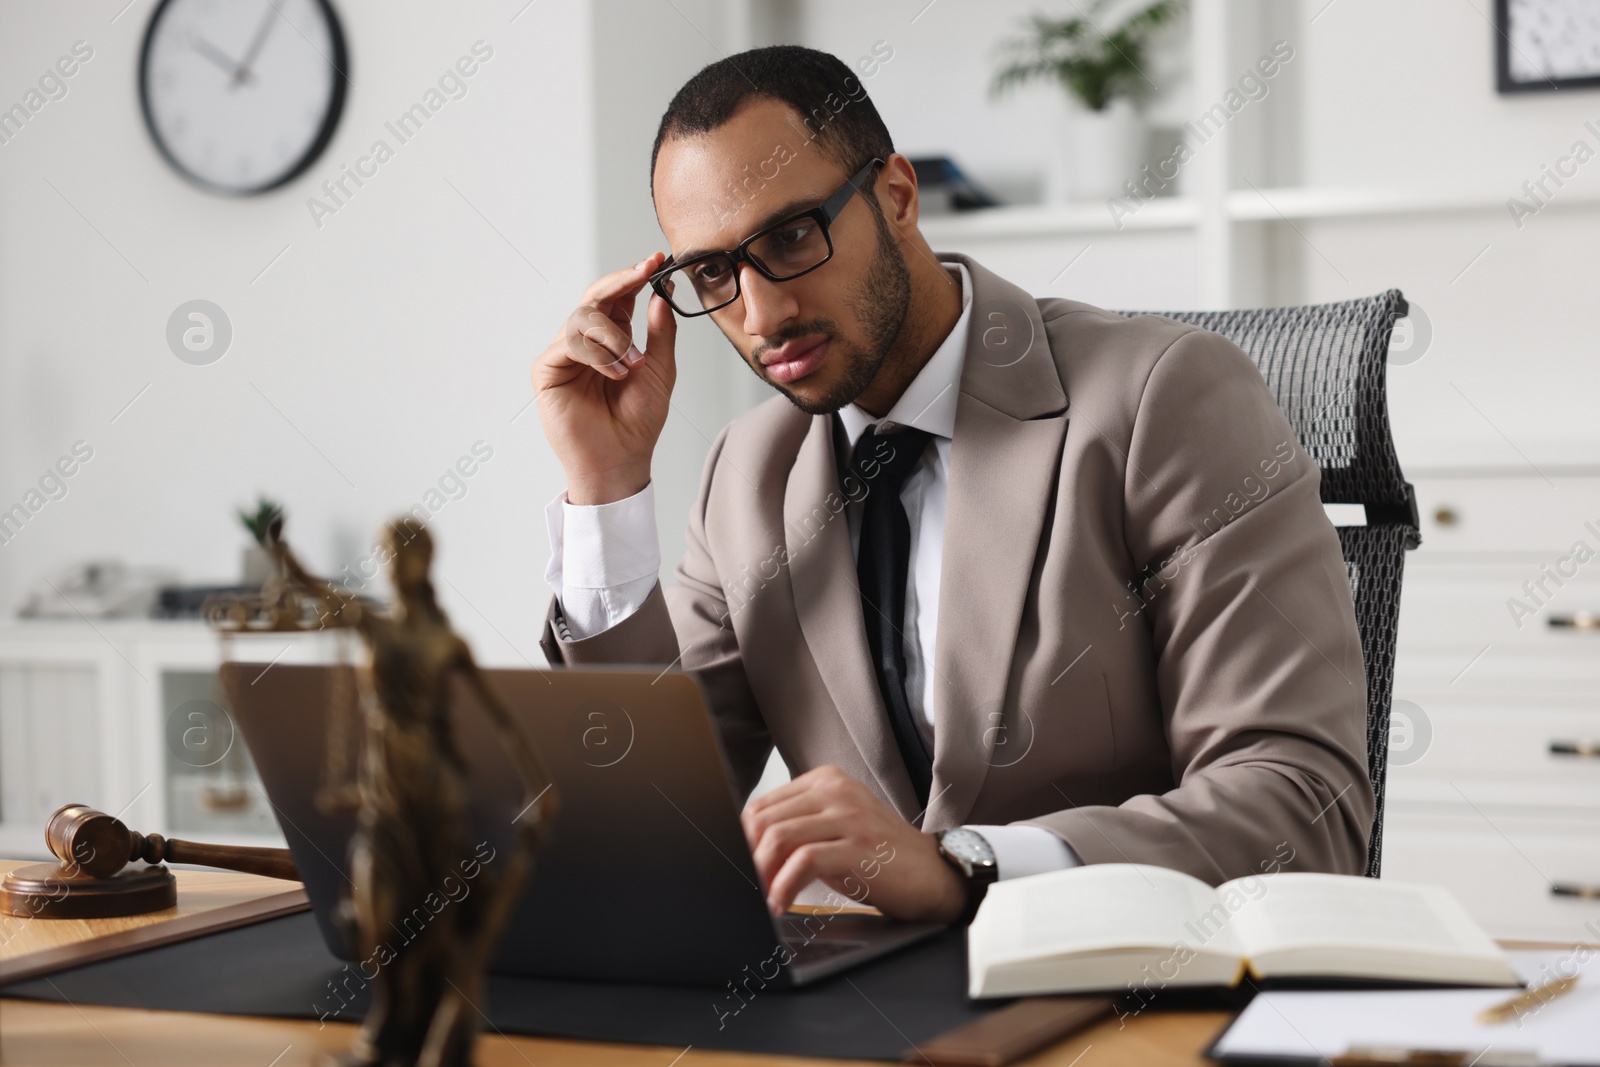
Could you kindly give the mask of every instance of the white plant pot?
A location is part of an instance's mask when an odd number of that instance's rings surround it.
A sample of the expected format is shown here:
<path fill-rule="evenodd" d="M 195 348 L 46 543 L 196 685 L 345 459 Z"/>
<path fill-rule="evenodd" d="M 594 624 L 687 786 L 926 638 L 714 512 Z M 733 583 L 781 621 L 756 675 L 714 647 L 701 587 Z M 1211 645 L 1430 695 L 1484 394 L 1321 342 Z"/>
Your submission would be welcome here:
<path fill-rule="evenodd" d="M 1118 98 L 1099 113 L 1078 107 L 1070 113 L 1046 181 L 1046 200 L 1053 203 L 1103 199 L 1125 194 L 1124 184 L 1139 178 L 1144 159 L 1147 127 L 1130 99 Z"/>
<path fill-rule="evenodd" d="M 256 545 L 242 550 L 241 568 L 242 572 L 241 584 L 250 587 L 261 586 L 276 574 L 276 561 L 270 551 Z"/>

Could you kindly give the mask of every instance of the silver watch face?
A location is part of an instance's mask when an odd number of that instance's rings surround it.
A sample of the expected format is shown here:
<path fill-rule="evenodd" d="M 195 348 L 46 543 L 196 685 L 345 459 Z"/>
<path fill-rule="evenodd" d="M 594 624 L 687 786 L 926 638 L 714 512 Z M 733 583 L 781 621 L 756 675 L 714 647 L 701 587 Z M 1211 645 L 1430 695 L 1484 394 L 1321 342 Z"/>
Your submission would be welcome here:
<path fill-rule="evenodd" d="M 975 831 L 959 827 L 944 832 L 941 836 L 940 843 L 944 850 L 970 868 L 980 868 L 993 867 L 996 861 L 994 853 L 988 841 Z"/>

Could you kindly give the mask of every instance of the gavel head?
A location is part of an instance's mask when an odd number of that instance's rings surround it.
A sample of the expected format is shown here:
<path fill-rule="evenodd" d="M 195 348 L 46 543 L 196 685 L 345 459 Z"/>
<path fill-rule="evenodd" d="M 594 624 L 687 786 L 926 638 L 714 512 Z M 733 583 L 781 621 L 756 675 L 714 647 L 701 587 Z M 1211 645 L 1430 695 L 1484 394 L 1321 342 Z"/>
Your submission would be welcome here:
<path fill-rule="evenodd" d="M 156 835 L 147 836 L 131 831 L 119 820 L 82 804 L 68 804 L 54 811 L 46 826 L 46 843 L 59 862 L 14 867 L 0 879 L 0 915 L 42 918 L 83 919 L 136 915 L 173 907 L 176 902 L 176 881 L 170 870 L 158 862 L 164 856 L 165 840 Z M 133 857 L 154 865 L 123 870 Z"/>
<path fill-rule="evenodd" d="M 131 831 L 118 819 L 83 804 L 67 804 L 58 809 L 49 819 L 46 829 L 47 846 L 68 873 L 102 879 L 113 877 L 125 867 L 142 845 L 141 836 Z"/>

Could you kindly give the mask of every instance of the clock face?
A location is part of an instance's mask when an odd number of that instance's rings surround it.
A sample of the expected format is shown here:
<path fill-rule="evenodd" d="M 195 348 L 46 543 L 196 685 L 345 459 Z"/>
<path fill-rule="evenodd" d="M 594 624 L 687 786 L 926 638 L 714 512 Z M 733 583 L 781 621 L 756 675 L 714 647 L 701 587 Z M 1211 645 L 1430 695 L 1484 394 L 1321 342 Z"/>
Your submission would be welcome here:
<path fill-rule="evenodd" d="M 145 40 L 140 73 L 141 100 L 148 128 L 162 153 L 181 174 L 209 190 L 232 194 L 258 193 L 283 184 L 309 166 L 330 140 L 341 111 L 349 68 L 341 29 L 327 0 L 163 0 L 152 17 Z"/>

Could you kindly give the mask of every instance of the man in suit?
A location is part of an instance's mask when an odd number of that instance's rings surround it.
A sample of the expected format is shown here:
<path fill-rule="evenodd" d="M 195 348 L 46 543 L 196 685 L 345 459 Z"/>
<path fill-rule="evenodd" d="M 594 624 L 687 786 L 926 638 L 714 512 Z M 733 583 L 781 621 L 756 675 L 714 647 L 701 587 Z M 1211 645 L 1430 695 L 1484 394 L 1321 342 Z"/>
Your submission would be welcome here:
<path fill-rule="evenodd" d="M 795 777 L 746 806 L 744 825 L 775 913 L 816 878 L 898 917 L 953 920 L 970 913 L 990 881 L 1098 861 L 1152 863 L 1214 883 L 1292 862 L 1295 869 L 1361 873 L 1375 804 L 1365 762 L 1365 679 L 1350 589 L 1337 537 L 1319 502 L 1319 475 L 1249 359 L 1225 338 L 1154 316 L 1130 319 L 1062 298 L 1036 299 L 965 255 L 936 255 L 919 232 L 917 178 L 848 66 L 822 52 L 786 46 L 743 53 L 707 67 L 682 87 L 661 121 L 650 174 L 658 221 L 672 249 L 596 280 L 532 371 L 542 425 L 567 474 L 567 490 L 548 507 L 553 597 L 542 644 L 551 663 L 649 663 L 695 670 L 703 680 L 739 790 L 749 794 L 774 744 Z M 662 587 L 649 468 L 673 387 L 676 316 L 708 313 L 752 371 L 781 394 L 731 422 L 711 446 L 674 586 Z M 630 313 L 648 284 L 646 347 L 633 345 Z"/>

